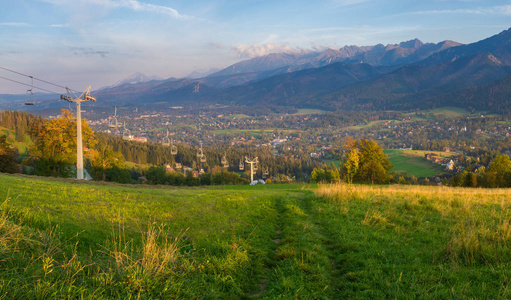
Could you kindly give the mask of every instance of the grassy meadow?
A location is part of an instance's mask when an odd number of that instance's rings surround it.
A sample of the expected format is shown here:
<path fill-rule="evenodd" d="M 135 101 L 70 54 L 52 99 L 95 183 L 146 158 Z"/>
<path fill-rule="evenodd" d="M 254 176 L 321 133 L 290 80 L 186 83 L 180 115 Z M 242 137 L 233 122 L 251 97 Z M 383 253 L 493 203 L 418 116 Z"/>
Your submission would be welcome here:
<path fill-rule="evenodd" d="M 322 185 L 281 185 L 178 188 L 106 184 L 0 174 L 0 196 L 3 200 L 0 209 L 0 298 L 15 299 L 80 298 L 90 299 L 131 298 L 153 299 L 184 298 L 257 299 L 290 298 L 318 299 L 349 298 L 510 298 L 511 236 L 510 189 L 460 189 L 441 187 Z"/>
<path fill-rule="evenodd" d="M 33 143 L 28 135 L 25 136 L 21 142 L 17 141 L 17 136 L 15 131 L 7 129 L 1 126 L 0 127 L 0 136 L 4 135 L 7 136 L 7 140 L 13 147 L 17 149 L 20 154 L 25 154 L 28 150 L 28 149 Z"/>
<path fill-rule="evenodd" d="M 387 149 L 383 152 L 388 155 L 389 159 L 393 166 L 392 171 L 397 172 L 402 171 L 407 173 L 416 177 L 427 177 L 446 174 L 449 173 L 440 165 L 427 160 L 424 155 L 427 153 L 433 153 L 437 156 L 447 157 L 453 153 L 441 152 L 421 151 L 409 150 Z"/>
<path fill-rule="evenodd" d="M 471 114 L 469 111 L 463 108 L 457 107 L 442 107 L 437 109 L 429 110 L 422 110 L 418 112 L 421 113 L 426 113 L 438 116 L 443 115 L 441 116 L 450 117 L 457 117 L 469 115 Z M 409 116 L 413 116 L 416 114 L 414 113 L 410 113 Z"/>

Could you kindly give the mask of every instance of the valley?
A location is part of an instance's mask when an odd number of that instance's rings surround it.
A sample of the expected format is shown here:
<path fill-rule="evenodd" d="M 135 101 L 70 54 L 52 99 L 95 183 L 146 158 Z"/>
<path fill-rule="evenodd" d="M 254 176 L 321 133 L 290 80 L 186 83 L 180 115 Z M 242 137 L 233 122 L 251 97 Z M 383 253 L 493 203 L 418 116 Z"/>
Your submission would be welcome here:
<path fill-rule="evenodd" d="M 511 299 L 511 4 L 499 0 L 419 1 L 397 0 L 274 1 L 50 0 L 3 1 L 0 11 L 0 258 L 0 299 Z"/>

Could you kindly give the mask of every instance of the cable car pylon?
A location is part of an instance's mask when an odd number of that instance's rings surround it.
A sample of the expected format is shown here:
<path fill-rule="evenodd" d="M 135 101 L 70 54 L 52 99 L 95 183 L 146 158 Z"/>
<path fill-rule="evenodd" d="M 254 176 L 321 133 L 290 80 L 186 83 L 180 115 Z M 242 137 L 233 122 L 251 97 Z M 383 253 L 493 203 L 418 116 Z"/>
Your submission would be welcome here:
<path fill-rule="evenodd" d="M 78 97 L 68 88 L 66 86 L 67 94 L 69 95 L 61 95 L 60 98 L 67 101 L 76 103 L 77 127 L 77 180 L 84 180 L 83 155 L 82 135 L 81 112 L 81 102 L 88 101 L 92 101 L 96 102 L 96 98 L 90 95 L 91 86 L 89 85 L 82 94 Z"/>

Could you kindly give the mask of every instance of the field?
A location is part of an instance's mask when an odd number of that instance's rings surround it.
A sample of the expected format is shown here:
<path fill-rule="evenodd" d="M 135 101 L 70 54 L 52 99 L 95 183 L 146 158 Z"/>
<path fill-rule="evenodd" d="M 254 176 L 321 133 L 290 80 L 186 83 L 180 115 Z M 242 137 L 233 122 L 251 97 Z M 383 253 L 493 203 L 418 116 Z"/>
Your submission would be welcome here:
<path fill-rule="evenodd" d="M 103 184 L 0 174 L 0 195 L 4 200 L 0 213 L 0 297 L 15 299 L 78 298 L 94 299 L 103 298 L 215 298 L 228 299 L 251 298 L 425 298 L 510 298 L 511 255 L 510 189 L 490 190 L 428 187 L 335 185 L 331 186 L 292 185 L 238 186 L 210 188 L 178 188 Z"/>
<path fill-rule="evenodd" d="M 7 136 L 7 141 L 17 149 L 20 154 L 25 154 L 27 151 L 29 146 L 33 144 L 28 135 L 24 137 L 23 141 L 19 143 L 16 139 L 16 135 L 15 131 L 10 130 L 0 126 L 0 136 L 3 135 Z"/>
<path fill-rule="evenodd" d="M 328 112 L 328 111 L 323 110 L 319 109 L 298 109 L 296 113 L 292 114 L 295 115 L 299 115 L 316 114 L 324 114 Z"/>
<path fill-rule="evenodd" d="M 390 149 L 384 151 L 384 153 L 388 155 L 389 159 L 393 166 L 392 171 L 403 171 L 416 177 L 428 177 L 437 175 L 448 174 L 441 165 L 433 163 L 427 160 L 424 155 L 427 153 L 433 153 L 437 156 L 445 157 L 446 156 L 452 155 L 452 153 L 441 152 L 421 151 Z"/>
<path fill-rule="evenodd" d="M 389 120 L 379 120 L 377 121 L 371 121 L 366 124 L 360 125 L 350 126 L 346 127 L 346 129 L 353 130 L 359 130 L 373 127 L 374 126 L 382 124 L 386 122 L 392 122 L 392 124 L 397 124 L 401 123 L 401 121 Z"/>
<path fill-rule="evenodd" d="M 442 107 L 432 110 L 423 110 L 418 112 L 421 113 L 427 113 L 432 114 L 437 116 L 442 115 L 446 117 L 458 117 L 467 115 L 471 114 L 469 111 L 463 108 L 457 107 Z M 409 115 L 414 116 L 415 114 L 416 113 L 412 113 Z"/>
<path fill-rule="evenodd" d="M 282 132 L 286 134 L 296 132 L 296 130 L 282 129 L 231 129 L 226 129 L 222 130 L 216 130 L 212 131 L 213 133 L 218 134 L 227 134 L 225 133 L 232 134 L 244 134 L 251 135 L 255 137 L 259 137 L 263 133 L 271 133 L 277 130 L 278 132 Z"/>

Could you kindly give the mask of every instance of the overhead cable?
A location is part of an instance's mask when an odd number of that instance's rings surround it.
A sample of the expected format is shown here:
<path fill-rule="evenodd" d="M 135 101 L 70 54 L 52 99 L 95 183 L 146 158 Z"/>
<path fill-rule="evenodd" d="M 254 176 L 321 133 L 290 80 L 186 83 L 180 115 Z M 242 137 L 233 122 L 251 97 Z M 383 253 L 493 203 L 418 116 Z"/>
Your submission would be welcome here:
<path fill-rule="evenodd" d="M 1 76 L 0 77 L 0 78 L 6 80 L 10 81 L 23 85 L 35 88 L 36 89 L 37 89 L 51 93 L 59 95 L 63 94 L 61 93 L 59 93 L 42 88 L 41 87 L 33 86 L 29 84 L 24 83 L 16 80 L 11 79 Z"/>
<path fill-rule="evenodd" d="M 4 67 L 0 66 L 0 69 L 2 69 L 16 74 L 30 78 L 32 78 L 35 80 L 48 84 L 58 87 L 75 92 L 80 93 L 79 91 L 63 86 L 50 82 L 45 80 L 39 79 L 35 77 L 25 74 L 9 69 Z M 39 88 L 39 89 L 44 90 L 44 89 Z M 10 80 L 13 81 L 15 80 Z M 4 79 L 6 79 L 5 77 Z"/>

